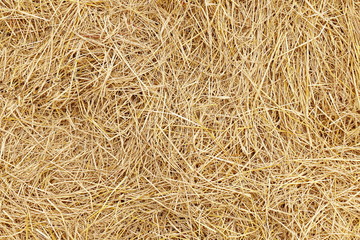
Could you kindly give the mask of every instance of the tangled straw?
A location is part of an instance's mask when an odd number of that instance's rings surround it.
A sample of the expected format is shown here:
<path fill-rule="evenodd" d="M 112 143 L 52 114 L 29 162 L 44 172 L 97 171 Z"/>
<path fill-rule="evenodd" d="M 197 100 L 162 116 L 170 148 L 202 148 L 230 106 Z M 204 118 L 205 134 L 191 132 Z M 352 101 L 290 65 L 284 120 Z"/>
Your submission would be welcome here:
<path fill-rule="evenodd" d="M 0 239 L 295 239 L 360 239 L 360 2 L 353 0 L 265 0 L 261 1 L 235 0 L 98 0 L 24 0 L 20 1 L 2 0 L 0 7 Z"/>

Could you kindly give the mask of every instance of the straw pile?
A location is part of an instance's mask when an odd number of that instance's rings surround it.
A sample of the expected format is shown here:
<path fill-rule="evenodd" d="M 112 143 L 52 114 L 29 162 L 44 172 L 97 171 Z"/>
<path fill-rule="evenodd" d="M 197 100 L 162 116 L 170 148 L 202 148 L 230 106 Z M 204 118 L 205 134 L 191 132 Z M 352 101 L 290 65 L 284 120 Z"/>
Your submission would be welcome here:
<path fill-rule="evenodd" d="M 0 8 L 0 239 L 360 239 L 360 2 L 353 0 L 267 0 L 261 1 L 239 0 L 26 0 L 1 0 Z"/>

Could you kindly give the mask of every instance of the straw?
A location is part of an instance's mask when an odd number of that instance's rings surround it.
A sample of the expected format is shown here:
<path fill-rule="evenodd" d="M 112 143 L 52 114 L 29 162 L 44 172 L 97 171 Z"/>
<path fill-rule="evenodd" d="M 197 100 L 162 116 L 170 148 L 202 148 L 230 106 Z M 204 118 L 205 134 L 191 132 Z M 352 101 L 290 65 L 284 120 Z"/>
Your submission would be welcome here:
<path fill-rule="evenodd" d="M 337 239 L 360 239 L 360 5 L 358 1 L 307 1 L 163 0 L 71 0 L 25 1 L 1 1 L 0 9 L 0 239 Z"/>

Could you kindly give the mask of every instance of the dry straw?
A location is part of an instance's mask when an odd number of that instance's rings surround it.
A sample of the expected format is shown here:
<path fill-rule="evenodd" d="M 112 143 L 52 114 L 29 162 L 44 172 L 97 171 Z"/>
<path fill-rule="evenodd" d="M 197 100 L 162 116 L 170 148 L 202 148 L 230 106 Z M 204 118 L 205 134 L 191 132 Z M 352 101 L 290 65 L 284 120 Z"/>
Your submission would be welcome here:
<path fill-rule="evenodd" d="M 295 239 L 360 239 L 360 2 L 353 0 L 162 0 L 18 0 L 1 0 L 0 8 L 0 239 Z"/>

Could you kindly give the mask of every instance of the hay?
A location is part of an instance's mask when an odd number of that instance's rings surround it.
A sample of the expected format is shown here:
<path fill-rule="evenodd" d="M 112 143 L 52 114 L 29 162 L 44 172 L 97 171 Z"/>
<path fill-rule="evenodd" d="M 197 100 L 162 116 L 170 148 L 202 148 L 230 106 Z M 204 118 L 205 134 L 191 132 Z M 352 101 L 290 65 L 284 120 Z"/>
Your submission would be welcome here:
<path fill-rule="evenodd" d="M 353 0 L 305 1 L 185 0 L 52 0 L 2 0 L 0 4 L 0 239 L 360 239 L 360 2 Z"/>

